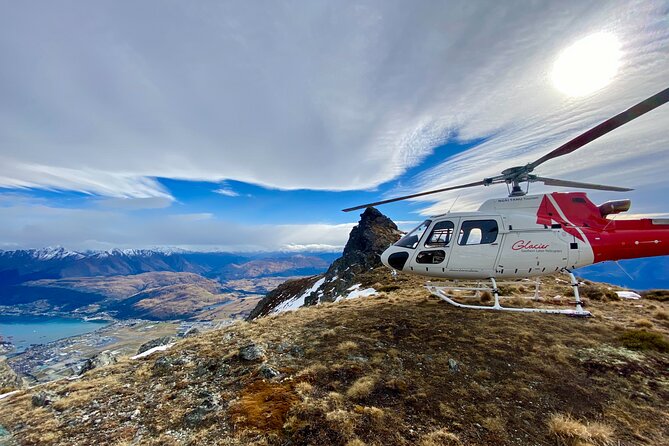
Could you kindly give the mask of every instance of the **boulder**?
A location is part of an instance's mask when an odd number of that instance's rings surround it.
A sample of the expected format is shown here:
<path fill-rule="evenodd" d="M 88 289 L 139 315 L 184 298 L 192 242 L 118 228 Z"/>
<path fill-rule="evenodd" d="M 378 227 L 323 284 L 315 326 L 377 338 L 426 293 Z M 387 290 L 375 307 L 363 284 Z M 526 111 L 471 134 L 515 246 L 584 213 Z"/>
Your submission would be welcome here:
<path fill-rule="evenodd" d="M 243 347 L 239 349 L 239 355 L 243 360 L 250 361 L 259 360 L 265 358 L 265 350 L 261 347 L 254 344 L 250 344 Z"/>
<path fill-rule="evenodd" d="M 79 373 L 80 376 L 89 371 L 97 368 L 117 363 L 117 359 L 115 354 L 109 351 L 104 351 L 86 360 L 83 365 Z"/>
<path fill-rule="evenodd" d="M 149 341 L 145 343 L 140 346 L 137 352 L 138 355 L 153 348 L 160 346 L 169 344 L 174 342 L 176 338 L 173 336 L 165 336 L 163 337 L 157 338 Z"/>

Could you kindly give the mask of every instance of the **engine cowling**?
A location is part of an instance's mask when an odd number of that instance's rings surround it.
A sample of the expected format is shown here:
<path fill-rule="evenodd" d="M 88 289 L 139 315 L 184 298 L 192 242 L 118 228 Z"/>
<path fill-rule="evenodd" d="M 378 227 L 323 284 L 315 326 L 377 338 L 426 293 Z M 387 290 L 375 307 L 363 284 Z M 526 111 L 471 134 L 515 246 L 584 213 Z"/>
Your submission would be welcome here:
<path fill-rule="evenodd" d="M 624 199 L 622 200 L 614 200 L 608 201 L 598 206 L 598 208 L 602 217 L 606 217 L 607 215 L 616 214 L 628 211 L 631 206 L 631 199 Z"/>

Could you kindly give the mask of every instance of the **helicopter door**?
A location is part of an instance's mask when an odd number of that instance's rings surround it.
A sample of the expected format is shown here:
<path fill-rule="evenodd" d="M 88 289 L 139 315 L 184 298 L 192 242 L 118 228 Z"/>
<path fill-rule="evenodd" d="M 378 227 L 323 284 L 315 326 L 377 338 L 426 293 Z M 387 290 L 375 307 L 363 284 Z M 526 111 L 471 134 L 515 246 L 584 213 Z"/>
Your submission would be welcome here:
<path fill-rule="evenodd" d="M 444 273 L 448 263 L 454 234 L 458 221 L 457 219 L 435 221 L 428 235 L 420 246 L 418 251 L 412 263 L 414 271 L 421 272 L 428 275 L 438 275 Z"/>
<path fill-rule="evenodd" d="M 499 237 L 499 230 L 500 224 L 498 220 L 490 218 L 488 219 L 463 219 L 457 238 L 453 244 L 453 248 L 449 264 L 449 270 L 453 272 L 474 274 L 479 277 L 481 274 L 493 276 L 495 262 L 500 248 Z"/>

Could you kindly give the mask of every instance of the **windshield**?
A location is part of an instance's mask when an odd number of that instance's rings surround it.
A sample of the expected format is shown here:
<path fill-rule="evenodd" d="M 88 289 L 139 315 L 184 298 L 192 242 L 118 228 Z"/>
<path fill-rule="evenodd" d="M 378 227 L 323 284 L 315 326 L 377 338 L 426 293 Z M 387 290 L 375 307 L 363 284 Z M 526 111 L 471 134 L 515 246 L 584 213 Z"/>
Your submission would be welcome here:
<path fill-rule="evenodd" d="M 415 249 L 423 235 L 430 225 L 432 220 L 427 220 L 399 240 L 399 241 L 395 243 L 395 246 L 407 248 Z"/>

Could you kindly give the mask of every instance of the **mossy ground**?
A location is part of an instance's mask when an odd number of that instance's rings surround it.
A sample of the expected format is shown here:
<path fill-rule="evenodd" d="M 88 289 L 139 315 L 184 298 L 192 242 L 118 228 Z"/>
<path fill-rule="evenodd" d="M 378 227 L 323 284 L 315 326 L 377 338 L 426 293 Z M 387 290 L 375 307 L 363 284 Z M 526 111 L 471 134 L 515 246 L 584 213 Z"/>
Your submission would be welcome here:
<path fill-rule="evenodd" d="M 235 325 L 184 340 L 165 352 L 90 372 L 78 381 L 50 383 L 0 401 L 0 422 L 22 444 L 104 445 L 108 444 L 353 445 L 532 445 L 583 444 L 648 445 L 669 444 L 669 354 L 653 349 L 630 350 L 625 344 L 624 332 L 639 329 L 635 322 L 643 318 L 651 323 L 642 330 L 666 340 L 669 330 L 666 318 L 656 317 L 669 309 L 669 303 L 653 301 L 592 300 L 588 307 L 596 317 L 578 320 L 567 316 L 469 311 L 454 308 L 428 293 L 419 278 L 401 277 L 395 281 L 379 269 L 362 278 L 363 286 L 389 287 L 375 296 L 321 305 Z M 238 355 L 239 349 L 251 343 L 263 347 L 265 358 L 246 362 Z M 559 305 L 554 297 L 569 290 L 562 281 L 548 281 L 546 304 Z M 53 394 L 53 402 L 44 407 L 33 407 L 32 397 L 38 390 Z M 267 365 L 281 374 L 268 380 L 259 365 Z"/>

